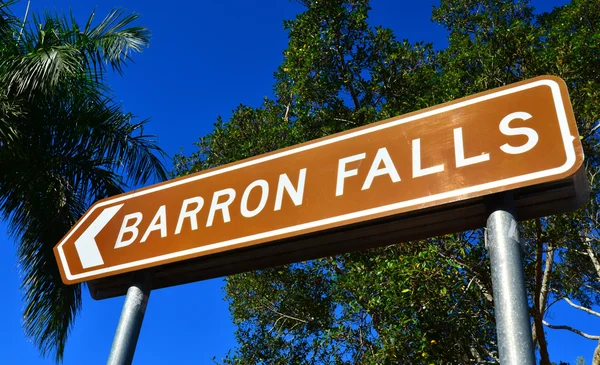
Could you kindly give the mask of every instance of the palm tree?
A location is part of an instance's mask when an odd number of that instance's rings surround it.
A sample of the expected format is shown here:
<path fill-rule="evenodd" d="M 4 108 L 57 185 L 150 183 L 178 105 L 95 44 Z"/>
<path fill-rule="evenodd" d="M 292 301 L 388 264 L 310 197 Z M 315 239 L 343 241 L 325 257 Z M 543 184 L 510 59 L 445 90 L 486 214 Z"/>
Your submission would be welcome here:
<path fill-rule="evenodd" d="M 111 92 L 105 82 L 105 73 L 112 71 L 121 73 L 133 52 L 139 52 L 148 45 L 149 33 L 145 28 L 131 25 L 138 15 L 128 15 L 118 10 L 113 11 L 95 26 L 93 13 L 83 27 L 74 18 L 50 13 L 34 16 L 28 24 L 15 18 L 8 7 L 14 3 L 0 0 L 0 214 L 9 224 L 10 233 L 17 243 L 25 305 L 23 322 L 26 333 L 45 356 L 54 351 L 57 363 L 62 360 L 66 339 L 81 305 L 81 286 L 62 284 L 52 249 L 93 201 L 122 192 L 128 187 L 167 178 L 160 158 L 163 154 L 151 137 L 142 133 L 145 121 L 138 121 L 111 98 Z"/>

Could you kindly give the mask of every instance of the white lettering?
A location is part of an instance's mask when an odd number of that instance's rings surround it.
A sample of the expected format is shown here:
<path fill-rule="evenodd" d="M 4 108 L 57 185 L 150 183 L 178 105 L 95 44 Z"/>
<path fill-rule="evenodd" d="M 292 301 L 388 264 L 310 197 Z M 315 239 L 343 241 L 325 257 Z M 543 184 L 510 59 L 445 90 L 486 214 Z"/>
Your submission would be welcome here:
<path fill-rule="evenodd" d="M 127 246 L 134 242 L 138 235 L 139 231 L 137 227 L 143 219 L 143 216 L 141 212 L 137 212 L 135 213 L 129 214 L 124 217 L 122 225 L 120 230 L 119 235 L 114 248 L 119 248 Z M 124 242 L 123 238 L 126 233 L 131 233 L 132 237 Z M 129 221 L 135 218 L 135 222 L 131 225 L 129 225 Z"/>
<path fill-rule="evenodd" d="M 167 236 L 166 215 L 166 206 L 162 205 L 157 211 L 150 224 L 143 236 L 140 242 L 141 243 L 145 242 L 152 231 L 160 230 L 161 239 Z"/>
<path fill-rule="evenodd" d="M 183 201 L 180 212 L 176 227 L 175 234 L 176 235 L 180 233 L 182 229 L 183 223 L 186 218 L 189 218 L 191 227 L 191 230 L 197 230 L 198 228 L 197 219 L 196 215 L 202 208 L 204 204 L 204 199 L 199 196 L 195 197 L 189 198 Z M 187 209 L 190 204 L 196 204 L 195 208 L 189 211 Z"/>
<path fill-rule="evenodd" d="M 298 179 L 297 188 L 294 187 L 287 174 L 280 174 L 278 185 L 275 202 L 274 211 L 279 211 L 282 207 L 283 196 L 284 190 L 288 193 L 288 195 L 292 200 L 295 206 L 301 205 L 303 201 L 303 197 L 306 175 L 306 167 L 300 170 Z"/>
<path fill-rule="evenodd" d="M 400 177 L 390 156 L 386 148 L 384 147 L 378 150 L 370 169 L 366 179 L 363 185 L 361 190 L 366 190 L 370 188 L 375 177 L 388 174 L 394 183 L 401 181 Z M 383 162 L 384 167 L 380 169 L 379 165 Z"/>
<path fill-rule="evenodd" d="M 478 156 L 468 157 L 470 158 L 465 158 L 464 147 L 464 143 L 463 139 L 462 128 L 454 128 L 454 143 L 455 151 L 456 167 L 462 167 L 487 161 L 490 159 L 489 153 L 484 153 Z"/>
<path fill-rule="evenodd" d="M 346 171 L 345 169 L 347 164 L 353 162 L 361 160 L 366 157 L 366 153 L 359 154 L 340 159 L 338 164 L 338 168 L 336 188 L 336 196 L 341 196 L 344 192 L 344 179 L 351 176 L 356 176 L 358 173 L 358 169 L 353 169 Z"/>
<path fill-rule="evenodd" d="M 413 178 L 425 176 L 431 174 L 438 173 L 444 171 L 444 164 L 437 165 L 426 168 L 421 168 L 421 144 L 420 138 L 412 140 L 412 162 Z"/>
<path fill-rule="evenodd" d="M 222 212 L 224 222 L 226 223 L 230 221 L 229 206 L 233 201 L 236 195 L 235 190 L 231 188 L 227 188 L 222 190 L 216 191 L 213 195 L 207 221 L 206 227 L 212 226 L 214 220 L 215 214 L 217 210 L 221 210 Z M 228 195 L 227 200 L 221 203 L 218 202 L 219 198 L 224 195 Z"/>
<path fill-rule="evenodd" d="M 516 119 L 528 120 L 533 117 L 529 113 L 523 112 L 516 112 L 510 114 L 501 120 L 499 127 L 500 131 L 505 135 L 512 136 L 519 135 L 523 135 L 527 136 L 528 140 L 524 145 L 516 147 L 512 146 L 507 143 L 500 147 L 503 152 L 510 154 L 522 154 L 532 149 L 539 142 L 539 137 L 537 133 L 534 129 L 525 127 L 517 128 L 512 128 L 509 126 L 510 122 Z"/>
<path fill-rule="evenodd" d="M 253 217 L 260 213 L 265 206 L 267 202 L 269 190 L 269 186 L 267 181 L 263 180 L 256 180 L 249 185 L 245 190 L 242 197 L 240 205 L 241 214 L 247 218 Z M 253 210 L 248 210 L 248 202 L 249 196 L 251 192 L 255 187 L 260 187 L 262 192 L 261 199 L 257 207 Z"/>

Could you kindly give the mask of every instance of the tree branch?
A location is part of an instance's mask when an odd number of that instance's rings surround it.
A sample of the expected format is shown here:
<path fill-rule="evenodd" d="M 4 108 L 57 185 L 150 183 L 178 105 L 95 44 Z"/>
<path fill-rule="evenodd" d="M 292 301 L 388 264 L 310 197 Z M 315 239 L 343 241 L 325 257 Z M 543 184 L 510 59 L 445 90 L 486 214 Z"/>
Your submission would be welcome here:
<path fill-rule="evenodd" d="M 305 323 L 305 324 L 309 322 L 308 321 L 288 315 L 281 313 L 277 311 L 269 306 L 263 304 L 262 306 L 272 312 L 282 317 L 283 317 L 300 322 Z"/>
<path fill-rule="evenodd" d="M 595 316 L 600 317 L 600 313 L 597 312 L 590 309 L 576 304 L 572 302 L 569 298 L 565 297 L 561 299 L 563 299 L 570 305 L 575 308 L 583 311 Z"/>
<path fill-rule="evenodd" d="M 333 118 L 334 120 L 339 121 L 340 121 L 348 123 L 355 125 L 358 123 L 355 122 L 350 120 L 339 118 Z"/>
<path fill-rule="evenodd" d="M 545 240 L 541 218 L 535 219 L 536 232 L 536 236 L 535 278 L 534 295 L 533 312 L 534 326 L 532 336 L 534 339 L 534 345 L 537 341 L 540 357 L 540 364 L 546 365 L 550 365 L 550 360 L 548 352 L 546 340 L 543 327 L 543 322 L 548 285 L 548 271 L 551 269 L 552 259 L 548 259 L 550 255 L 546 255 L 546 264 L 543 269 L 543 251 Z"/>
<path fill-rule="evenodd" d="M 484 297 L 488 302 L 492 303 L 493 301 L 493 296 L 488 289 L 483 283 L 483 282 L 476 277 L 474 277 L 475 281 L 475 282 L 484 296 Z"/>
<path fill-rule="evenodd" d="M 543 323 L 546 326 L 550 328 L 555 329 L 567 330 L 586 338 L 593 340 L 600 340 L 600 336 L 591 335 L 581 331 L 569 326 L 563 325 L 554 325 L 549 323 L 544 320 Z"/>
<path fill-rule="evenodd" d="M 28 15 L 30 8 L 31 0 L 28 0 L 25 13 L 21 27 L 19 33 L 17 40 L 17 47 L 22 37 L 22 34 L 24 30 L 28 16 Z"/>
<path fill-rule="evenodd" d="M 493 301 L 493 297 L 490 290 L 480 278 L 485 277 L 482 272 L 471 266 L 466 263 L 460 259 L 454 256 L 450 253 L 438 251 L 438 255 L 444 258 L 452 261 L 459 265 L 473 277 L 475 283 L 479 288 L 487 301 L 491 303 Z"/>
<path fill-rule="evenodd" d="M 290 100 L 286 107 L 286 111 L 285 113 L 284 120 L 287 124 L 289 121 L 289 114 L 292 102 L 293 102 L 293 93 L 290 93 Z"/>
<path fill-rule="evenodd" d="M 554 261 L 554 248 L 549 242 L 548 247 L 548 252 L 546 256 L 546 261 L 543 276 L 540 297 L 540 302 L 539 304 L 541 311 L 542 309 L 545 313 L 548 296 L 549 289 L 550 275 L 551 274 Z"/>
<path fill-rule="evenodd" d="M 592 248 L 590 243 L 591 239 L 586 237 L 585 240 L 586 250 L 593 264 L 597 274 L 600 280 L 600 263 L 596 257 L 596 256 Z"/>
<path fill-rule="evenodd" d="M 584 140 L 591 136 L 600 128 L 600 124 L 598 124 L 595 126 L 587 133 L 582 137 L 582 140 Z"/>

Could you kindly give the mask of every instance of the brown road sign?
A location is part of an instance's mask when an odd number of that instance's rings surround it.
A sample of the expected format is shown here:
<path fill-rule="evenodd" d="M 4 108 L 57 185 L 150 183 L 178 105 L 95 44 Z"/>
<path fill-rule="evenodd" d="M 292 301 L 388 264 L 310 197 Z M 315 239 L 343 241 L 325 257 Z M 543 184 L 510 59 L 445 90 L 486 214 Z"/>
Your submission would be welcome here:
<path fill-rule="evenodd" d="M 471 228 L 482 221 L 481 196 L 516 189 L 519 218 L 551 213 L 575 207 L 583 201 L 586 185 L 577 173 L 583 162 L 583 153 L 564 81 L 554 77 L 545 76 L 518 83 L 267 154 L 106 199 L 95 203 L 54 249 L 64 283 L 76 283 L 156 266 L 170 270 L 157 269 L 158 287 L 328 254 L 392 243 L 397 239 L 418 238 Z M 196 277 L 190 267 L 163 265 L 201 257 L 204 274 Z M 384 227 L 381 222 L 394 222 Z M 479 207 L 468 205 L 478 201 Z"/>

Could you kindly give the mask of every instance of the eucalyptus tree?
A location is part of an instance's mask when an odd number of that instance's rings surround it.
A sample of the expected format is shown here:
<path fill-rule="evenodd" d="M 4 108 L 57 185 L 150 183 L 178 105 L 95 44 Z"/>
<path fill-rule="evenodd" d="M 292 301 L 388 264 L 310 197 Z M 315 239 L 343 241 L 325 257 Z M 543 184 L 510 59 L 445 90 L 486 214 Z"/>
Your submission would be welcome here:
<path fill-rule="evenodd" d="M 9 8 L 14 2 L 0 2 L 0 146 L 0 212 L 9 225 L 10 234 L 16 241 L 24 295 L 24 329 L 44 356 L 54 351 L 57 362 L 62 359 L 67 338 L 81 304 L 81 285 L 63 285 L 52 249 L 93 201 L 122 192 L 128 187 L 167 178 L 161 161 L 162 151 L 150 135 L 144 134 L 143 128 L 147 120 L 138 120 L 113 99 L 112 93 L 106 82 L 106 75 L 111 72 L 121 73 L 133 53 L 142 51 L 148 45 L 150 34 L 146 28 L 133 25 L 138 16 L 117 10 L 112 11 L 103 19 L 96 21 L 94 12 L 82 25 L 72 16 L 48 13 L 36 14 L 25 20 L 16 18 Z"/>
<path fill-rule="evenodd" d="M 554 303 L 564 298 L 568 303 L 572 299 L 589 309 L 598 303 L 598 276 L 593 264 L 598 254 L 598 222 L 595 217 L 599 205 L 596 176 L 599 168 L 598 129 L 600 121 L 600 106 L 598 102 L 600 95 L 600 47 L 595 40 L 600 39 L 600 2 L 585 0 L 574 0 L 564 6 L 555 8 L 551 12 L 535 15 L 528 1 L 488 1 L 446 0 L 434 12 L 434 19 L 449 30 L 449 47 L 440 54 L 442 69 L 442 90 L 450 99 L 543 74 L 551 74 L 563 78 L 567 84 L 586 156 L 586 166 L 592 190 L 590 202 L 577 212 L 541 218 L 522 224 L 521 235 L 526 244 L 526 259 L 533 332 L 542 364 L 549 364 L 548 344 L 545 338 L 545 324 L 556 328 L 578 330 L 568 326 L 554 326 L 546 320 Z M 600 362 L 598 353 L 595 364 Z"/>

